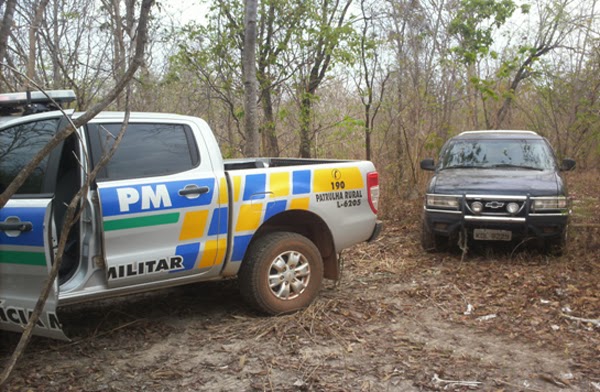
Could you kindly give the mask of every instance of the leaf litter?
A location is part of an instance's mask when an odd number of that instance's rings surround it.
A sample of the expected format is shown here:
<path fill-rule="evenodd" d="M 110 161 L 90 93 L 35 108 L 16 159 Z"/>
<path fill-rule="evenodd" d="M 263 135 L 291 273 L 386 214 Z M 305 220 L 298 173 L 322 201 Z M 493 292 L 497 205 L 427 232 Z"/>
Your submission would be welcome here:
<path fill-rule="evenodd" d="M 73 341 L 69 344 L 36 337 L 12 377 L 7 391 L 118 391 L 122 390 L 183 391 L 443 391 L 581 391 L 600 390 L 600 262 L 597 256 L 600 246 L 600 186 L 597 172 L 568 174 L 575 201 L 567 253 L 560 257 L 551 257 L 524 246 L 516 250 L 499 246 L 469 246 L 469 253 L 463 258 L 459 251 L 427 254 L 419 246 L 420 201 L 401 201 L 402 220 L 386 219 L 383 235 L 372 244 L 362 244 L 344 253 L 344 268 L 341 283 L 326 283 L 318 300 L 303 312 L 275 317 L 263 317 L 252 312 L 240 302 L 236 280 L 192 285 L 64 308 L 59 315 Z M 0 365 L 5 363 L 17 340 L 16 334 L 1 333 Z"/>

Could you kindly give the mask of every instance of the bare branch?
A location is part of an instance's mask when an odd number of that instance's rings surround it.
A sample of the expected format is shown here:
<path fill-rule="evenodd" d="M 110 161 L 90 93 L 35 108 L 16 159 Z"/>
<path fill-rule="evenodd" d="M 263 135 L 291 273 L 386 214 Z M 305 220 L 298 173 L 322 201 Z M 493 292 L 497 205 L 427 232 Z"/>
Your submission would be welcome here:
<path fill-rule="evenodd" d="M 4 207 L 12 195 L 16 193 L 33 171 L 51 150 L 70 135 L 79 127 L 86 123 L 97 115 L 112 102 L 116 99 L 133 77 L 138 68 L 143 64 L 145 45 L 147 38 L 147 26 L 150 9 L 155 0 L 143 0 L 140 12 L 140 18 L 138 26 L 138 33 L 135 54 L 128 69 L 120 79 L 112 90 L 99 102 L 76 119 L 72 123 L 67 125 L 56 133 L 46 146 L 40 150 L 36 156 L 25 166 L 0 196 L 0 208 Z"/>

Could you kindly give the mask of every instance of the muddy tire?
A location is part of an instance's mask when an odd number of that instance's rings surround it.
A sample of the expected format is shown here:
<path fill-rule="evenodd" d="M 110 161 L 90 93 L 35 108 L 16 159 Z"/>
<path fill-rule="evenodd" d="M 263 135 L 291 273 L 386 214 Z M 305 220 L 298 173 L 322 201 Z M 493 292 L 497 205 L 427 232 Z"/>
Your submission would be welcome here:
<path fill-rule="evenodd" d="M 313 243 L 305 237 L 296 233 L 284 232 L 278 232 L 268 234 L 254 242 L 249 249 L 240 268 L 238 277 L 241 295 L 246 302 L 260 312 L 272 315 L 288 313 L 304 308 L 311 304 L 317 295 L 323 278 L 323 264 L 321 254 Z"/>

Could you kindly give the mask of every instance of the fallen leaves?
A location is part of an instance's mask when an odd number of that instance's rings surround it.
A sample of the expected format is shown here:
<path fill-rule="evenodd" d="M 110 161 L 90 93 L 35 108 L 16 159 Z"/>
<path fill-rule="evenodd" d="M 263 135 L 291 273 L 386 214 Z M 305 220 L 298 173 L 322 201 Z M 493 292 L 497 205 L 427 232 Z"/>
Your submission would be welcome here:
<path fill-rule="evenodd" d="M 344 253 L 346 264 L 342 281 L 337 285 L 326 283 L 317 302 L 302 312 L 278 317 L 260 317 L 241 305 L 235 281 L 186 286 L 146 295 L 72 307 L 65 320 L 81 338 L 77 344 L 61 345 L 42 339 L 36 340 L 8 391 L 129 390 L 167 390 L 198 391 L 216 390 L 299 391 L 417 390 L 554 391 L 563 389 L 599 391 L 600 341 L 597 324 L 600 310 L 600 263 L 596 254 L 600 241 L 597 229 L 582 226 L 571 232 L 567 255 L 554 258 L 526 249 L 515 252 L 497 247 L 474 247 L 461 263 L 460 253 L 425 254 L 418 245 L 420 203 L 398 201 L 406 215 L 386 222 L 386 229 L 374 244 L 362 244 Z M 574 184 L 581 199 L 599 200 L 600 184 L 596 179 Z M 587 202 L 576 208 L 594 208 L 573 218 L 585 220 L 585 225 L 600 223 L 600 202 Z M 540 369 L 539 350 L 554 356 L 569 369 L 550 372 Z M 0 355 L 6 356 L 7 346 L 0 346 Z"/>

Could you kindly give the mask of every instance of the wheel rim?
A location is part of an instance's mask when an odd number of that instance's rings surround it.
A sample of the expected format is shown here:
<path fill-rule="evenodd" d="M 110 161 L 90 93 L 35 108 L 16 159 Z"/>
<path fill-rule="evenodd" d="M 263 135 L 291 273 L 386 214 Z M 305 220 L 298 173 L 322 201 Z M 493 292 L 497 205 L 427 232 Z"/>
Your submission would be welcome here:
<path fill-rule="evenodd" d="M 269 274 L 269 286 L 271 291 L 278 299 L 285 300 L 291 300 L 296 298 L 304 292 L 308 286 L 310 279 L 310 266 L 306 257 L 302 254 L 296 251 L 286 251 L 277 256 L 271 264 Z"/>

